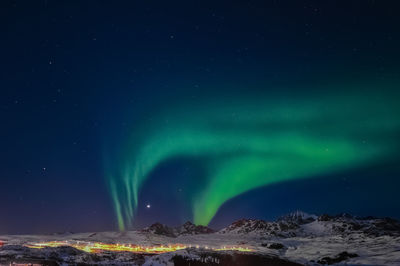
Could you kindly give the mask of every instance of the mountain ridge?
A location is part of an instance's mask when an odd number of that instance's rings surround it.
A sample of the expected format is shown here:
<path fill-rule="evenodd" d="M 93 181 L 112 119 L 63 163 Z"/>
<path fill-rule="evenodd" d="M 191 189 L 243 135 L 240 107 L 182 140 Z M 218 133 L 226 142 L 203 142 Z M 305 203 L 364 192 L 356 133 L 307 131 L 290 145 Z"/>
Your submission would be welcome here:
<path fill-rule="evenodd" d="M 392 236 L 400 236 L 400 222 L 395 219 L 387 217 L 380 218 L 372 216 L 362 217 L 356 216 L 346 213 L 340 213 L 335 215 L 323 214 L 319 216 L 300 211 L 296 211 L 285 215 L 278 218 L 274 221 L 268 221 L 261 219 L 250 219 L 242 218 L 219 230 L 214 230 L 206 226 L 196 225 L 189 221 L 180 226 L 175 227 L 171 227 L 157 222 L 138 231 L 145 233 L 149 233 L 171 237 L 177 237 L 181 235 L 206 234 L 210 234 L 214 233 L 221 234 L 248 234 L 265 235 L 283 237 L 289 237 L 313 235 L 340 234 L 345 234 L 357 232 L 373 236 L 391 235 Z"/>

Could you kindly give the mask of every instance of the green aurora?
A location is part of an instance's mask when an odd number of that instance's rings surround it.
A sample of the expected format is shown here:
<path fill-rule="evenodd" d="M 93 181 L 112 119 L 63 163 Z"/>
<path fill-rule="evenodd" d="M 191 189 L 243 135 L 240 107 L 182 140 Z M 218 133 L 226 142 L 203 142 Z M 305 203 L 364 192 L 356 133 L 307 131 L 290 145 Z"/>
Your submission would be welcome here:
<path fill-rule="evenodd" d="M 246 98 L 242 97 L 232 97 L 219 100 L 193 102 L 163 110 L 150 122 L 143 122 L 143 127 L 136 126 L 130 139 L 124 143 L 117 165 L 107 171 L 107 178 L 120 230 L 128 228 L 133 221 L 138 204 L 138 195 L 145 180 L 160 163 L 175 158 L 187 158 L 200 159 L 205 172 L 205 185 L 190 199 L 193 213 L 193 219 L 196 224 L 207 225 L 226 201 L 241 194 L 256 188 L 279 182 L 313 177 L 357 167 L 391 158 L 398 151 L 399 143 L 397 136 L 400 128 L 398 96 L 394 89 L 383 90 L 379 93 L 364 89 L 344 91 L 342 87 L 339 91 L 331 90 L 310 95 L 288 97 L 264 94 Z"/>

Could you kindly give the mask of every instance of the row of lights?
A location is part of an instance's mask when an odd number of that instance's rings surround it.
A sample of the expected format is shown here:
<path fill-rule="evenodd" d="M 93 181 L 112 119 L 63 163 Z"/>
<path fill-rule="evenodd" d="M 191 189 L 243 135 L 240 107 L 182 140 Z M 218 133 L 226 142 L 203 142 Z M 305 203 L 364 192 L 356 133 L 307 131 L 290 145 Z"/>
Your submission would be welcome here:
<path fill-rule="evenodd" d="M 158 246 L 144 246 L 129 244 L 109 244 L 97 242 L 89 242 L 79 241 L 72 243 L 68 241 L 51 241 L 49 242 L 33 243 L 25 245 L 26 247 L 39 249 L 47 247 L 53 247 L 70 246 L 77 249 L 90 253 L 97 253 L 105 251 L 122 251 L 138 253 L 145 253 L 154 254 L 170 252 L 184 249 L 193 247 L 198 249 L 201 248 L 208 249 L 216 251 L 241 251 L 245 252 L 254 251 L 251 249 L 246 247 L 234 246 L 225 246 L 218 248 L 211 248 L 207 246 L 201 247 L 198 245 L 191 245 L 175 244 L 171 244 L 167 246 L 162 245 Z"/>

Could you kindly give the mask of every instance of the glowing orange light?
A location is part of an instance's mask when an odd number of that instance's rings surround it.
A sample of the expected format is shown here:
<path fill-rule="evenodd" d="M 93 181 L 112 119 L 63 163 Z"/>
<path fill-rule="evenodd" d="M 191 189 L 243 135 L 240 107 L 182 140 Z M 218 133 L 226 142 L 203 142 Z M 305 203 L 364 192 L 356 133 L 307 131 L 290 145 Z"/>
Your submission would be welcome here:
<path fill-rule="evenodd" d="M 105 251 L 123 252 L 144 253 L 155 254 L 171 252 L 184 249 L 191 247 L 191 245 L 189 246 L 181 244 L 170 244 L 167 246 L 163 245 L 153 246 L 145 246 L 130 244 L 122 244 L 116 243 L 110 244 L 98 242 L 70 241 L 51 241 L 49 242 L 32 243 L 25 245 L 26 247 L 39 249 L 47 247 L 55 247 L 68 246 L 90 253 L 97 253 Z M 222 251 L 226 250 L 235 251 L 240 251 L 245 252 L 252 251 L 252 249 L 246 247 L 232 246 L 225 246 L 221 248 L 211 248 L 207 246 L 203 247 L 196 245 L 196 248 L 202 248 L 211 249 L 217 251 Z"/>
<path fill-rule="evenodd" d="M 97 242 L 78 242 L 74 243 L 63 241 L 53 241 L 51 242 L 34 243 L 26 245 L 27 247 L 32 248 L 57 247 L 64 246 L 68 246 L 90 253 L 96 253 L 106 251 L 120 251 L 139 253 L 162 253 L 174 251 L 183 249 L 188 248 L 184 245 L 179 244 L 166 246 L 162 245 L 158 246 L 144 246 L 128 244 L 109 244 Z"/>
<path fill-rule="evenodd" d="M 233 246 L 223 246 L 225 247 L 217 248 L 216 248 L 212 250 L 219 251 L 233 251 L 250 252 L 254 250 L 247 247 Z"/>

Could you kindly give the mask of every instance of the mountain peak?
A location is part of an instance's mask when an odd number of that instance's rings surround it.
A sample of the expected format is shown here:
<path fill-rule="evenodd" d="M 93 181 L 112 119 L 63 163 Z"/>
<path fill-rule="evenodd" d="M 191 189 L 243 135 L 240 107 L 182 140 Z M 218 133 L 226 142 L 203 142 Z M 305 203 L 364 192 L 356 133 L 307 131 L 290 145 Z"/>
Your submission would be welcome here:
<path fill-rule="evenodd" d="M 174 232 L 173 228 L 169 227 L 166 225 L 157 222 L 153 224 L 152 225 L 141 230 L 142 232 L 151 233 L 159 235 L 162 235 L 170 237 L 176 237 L 174 233 Z"/>
<path fill-rule="evenodd" d="M 215 231 L 205 226 L 200 225 L 196 225 L 189 221 L 188 221 L 181 226 L 177 228 L 176 228 L 179 234 L 179 235 L 186 234 L 207 234 L 212 233 Z"/>
<path fill-rule="evenodd" d="M 162 224 L 158 222 L 151 225 L 151 226 L 144 228 L 141 232 L 151 233 L 171 237 L 176 237 L 180 235 L 184 235 L 205 234 L 214 233 L 215 231 L 205 226 L 193 224 L 191 221 L 186 221 L 183 225 L 176 227 L 170 227 Z"/>
<path fill-rule="evenodd" d="M 297 210 L 297 211 L 290 213 L 279 218 L 278 217 L 278 221 L 286 221 L 295 223 L 300 224 L 304 224 L 312 222 L 316 220 L 317 220 L 318 216 L 301 211 Z"/>

